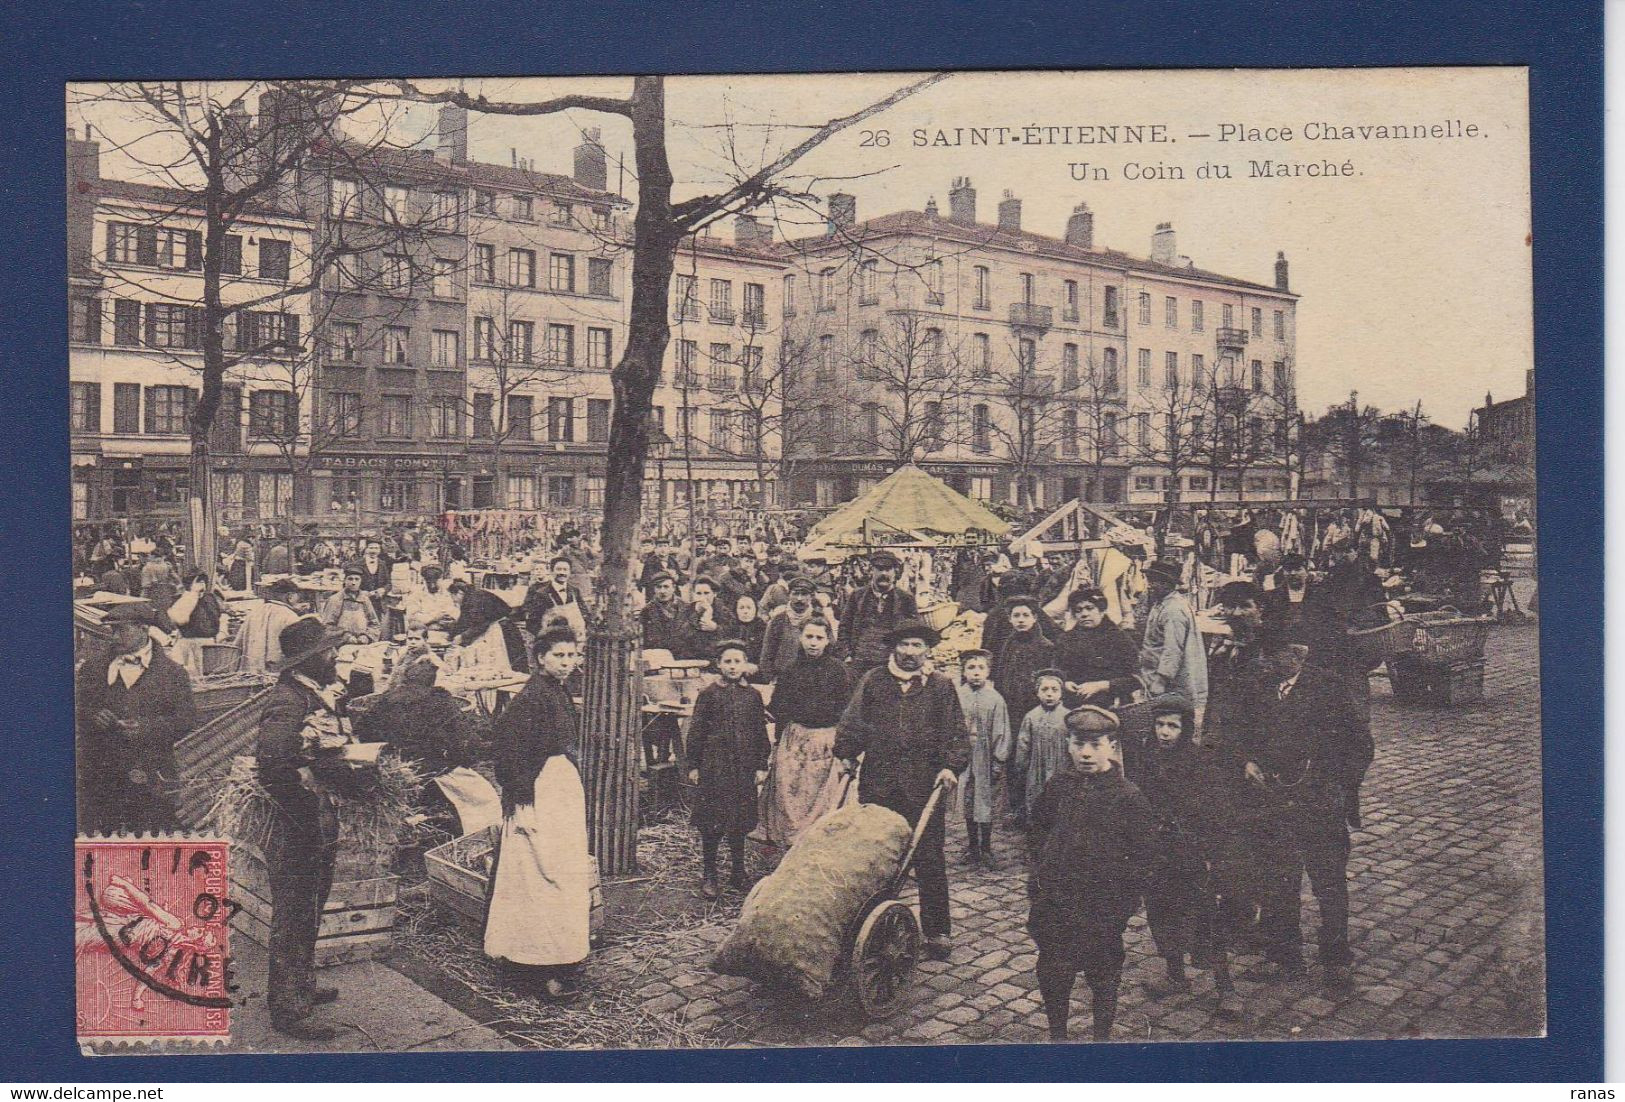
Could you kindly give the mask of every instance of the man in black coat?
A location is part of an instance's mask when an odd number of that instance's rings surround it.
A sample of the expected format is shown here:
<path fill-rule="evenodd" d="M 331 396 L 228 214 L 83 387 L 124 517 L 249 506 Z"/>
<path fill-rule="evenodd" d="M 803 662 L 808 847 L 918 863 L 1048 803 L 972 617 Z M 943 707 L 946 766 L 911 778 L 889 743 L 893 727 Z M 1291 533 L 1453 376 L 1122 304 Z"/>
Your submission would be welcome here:
<path fill-rule="evenodd" d="M 859 801 L 889 807 L 916 827 L 937 784 L 950 792 L 969 763 L 968 733 L 956 690 L 949 678 L 932 670 L 926 655 L 939 640 L 937 633 L 921 621 L 911 620 L 896 626 L 884 639 L 892 652 L 884 665 L 865 674 L 837 724 L 834 754 L 853 770 L 860 755 L 864 759 L 859 786 Z M 950 932 L 949 893 L 944 852 L 945 796 L 939 799 L 914 856 L 927 954 L 934 959 L 946 959 Z"/>
<path fill-rule="evenodd" d="M 582 603 L 572 580 L 574 563 L 567 555 L 557 554 L 550 560 L 547 579 L 534 578 L 528 588 L 520 610 L 520 618 L 532 636 L 541 634 L 545 618 L 553 609 L 568 605 L 576 606 L 579 612 Z"/>
<path fill-rule="evenodd" d="M 88 832 L 142 832 L 174 829 L 177 825 L 172 789 L 179 776 L 173 746 L 198 725 L 190 677 L 154 643 L 149 628 L 166 626 L 167 618 L 145 601 L 115 606 L 105 618 L 113 633 L 109 648 L 80 666 L 75 685 L 79 829 Z"/>
<path fill-rule="evenodd" d="M 1350 853 L 1349 827 L 1358 821 L 1359 788 L 1375 753 L 1368 729 L 1362 728 L 1340 677 L 1306 664 L 1308 649 L 1303 631 L 1269 630 L 1260 644 L 1264 670 L 1252 685 L 1246 715 L 1232 735 L 1232 746 L 1245 771 L 1244 800 L 1263 824 L 1262 932 L 1266 941 L 1266 957 L 1287 976 L 1301 971 L 1300 890 L 1306 872 L 1320 909 L 1319 955 L 1328 988 L 1341 991 L 1350 985 L 1347 866 Z"/>
<path fill-rule="evenodd" d="M 856 676 L 887 663 L 892 650 L 890 634 L 898 626 L 915 618 L 918 612 L 914 596 L 897 585 L 902 563 L 890 551 L 876 551 L 869 559 L 871 574 L 867 585 L 853 591 L 842 604 L 839 614 L 840 638 L 849 665 Z"/>
<path fill-rule="evenodd" d="M 283 628 L 278 638 L 284 658 L 277 683 L 264 704 L 256 749 L 257 776 L 274 806 L 265 843 L 265 858 L 272 896 L 268 996 L 271 1024 L 279 1031 L 311 1042 L 332 1039 L 333 1029 L 308 1021 L 314 1006 L 336 1000 L 337 990 L 316 986 L 314 955 L 320 919 L 332 882 L 338 831 L 337 815 L 320 775 L 332 764 L 306 728 L 343 729 L 342 703 L 334 689 L 336 647 L 341 640 L 314 617 L 304 617 Z"/>

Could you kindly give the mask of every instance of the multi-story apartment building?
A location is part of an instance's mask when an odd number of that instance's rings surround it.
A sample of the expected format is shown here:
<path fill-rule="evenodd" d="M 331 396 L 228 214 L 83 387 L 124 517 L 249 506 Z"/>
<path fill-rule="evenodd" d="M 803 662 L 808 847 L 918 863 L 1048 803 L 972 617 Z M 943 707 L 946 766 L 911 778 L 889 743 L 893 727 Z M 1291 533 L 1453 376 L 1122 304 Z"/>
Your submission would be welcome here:
<path fill-rule="evenodd" d="M 68 186 L 70 431 L 73 517 L 85 521 L 132 515 L 183 516 L 190 485 L 190 418 L 202 377 L 203 217 L 187 191 L 101 177 L 99 142 L 70 133 Z M 301 219 L 266 207 L 243 214 L 223 243 L 221 290 L 229 368 L 210 446 L 213 489 L 225 520 L 284 515 L 294 508 L 294 470 L 303 456 L 296 425 L 309 418 L 308 393 L 294 385 L 310 328 L 310 226 Z"/>
<path fill-rule="evenodd" d="M 795 500 L 828 504 L 849 498 L 902 462 L 915 460 L 972 496 L 1039 507 L 1077 496 L 1104 501 L 1163 501 L 1174 477 L 1179 497 L 1206 497 L 1212 475 L 1195 469 L 1201 452 L 1228 494 L 1274 492 L 1241 480 L 1295 410 L 1295 305 L 1281 256 L 1272 287 L 1205 271 L 1176 254 L 1171 225 L 1158 226 L 1148 258 L 1095 246 L 1091 211 L 1079 204 L 1059 237 L 1023 229 L 1020 200 L 1006 192 L 993 224 L 978 221 L 976 191 L 963 177 L 952 185 L 946 218 L 934 205 L 859 222 L 851 195 L 831 195 L 828 230 L 790 244 L 785 300 L 791 343 L 802 362 L 793 399 L 799 426 L 785 452 Z"/>

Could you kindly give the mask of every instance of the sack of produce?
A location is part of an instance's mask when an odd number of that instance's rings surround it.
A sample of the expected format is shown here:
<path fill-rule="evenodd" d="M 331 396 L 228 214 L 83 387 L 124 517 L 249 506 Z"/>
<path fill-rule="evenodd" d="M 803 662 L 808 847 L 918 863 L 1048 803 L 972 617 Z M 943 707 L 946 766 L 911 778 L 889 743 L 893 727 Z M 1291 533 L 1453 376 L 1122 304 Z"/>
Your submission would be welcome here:
<path fill-rule="evenodd" d="M 771 875 L 760 881 L 745 899 L 737 927 L 720 948 L 711 966 L 719 973 L 749 977 L 778 992 L 817 1000 L 824 994 L 841 952 L 843 935 L 860 908 L 898 872 L 912 833 L 904 817 L 879 805 L 849 804 L 822 817 L 808 828 Z"/>

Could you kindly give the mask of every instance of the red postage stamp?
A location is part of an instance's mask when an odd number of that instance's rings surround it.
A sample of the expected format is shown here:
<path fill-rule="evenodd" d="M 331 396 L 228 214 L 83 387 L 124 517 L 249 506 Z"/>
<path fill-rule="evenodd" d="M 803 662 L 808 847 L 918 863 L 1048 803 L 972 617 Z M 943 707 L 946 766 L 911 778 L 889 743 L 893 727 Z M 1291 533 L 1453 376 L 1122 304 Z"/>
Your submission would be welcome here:
<path fill-rule="evenodd" d="M 121 839 L 78 839 L 75 856 L 75 961 L 77 1034 L 82 1043 L 174 1041 L 204 1043 L 230 1038 L 228 858 L 228 843 L 215 839 L 149 837 Z"/>

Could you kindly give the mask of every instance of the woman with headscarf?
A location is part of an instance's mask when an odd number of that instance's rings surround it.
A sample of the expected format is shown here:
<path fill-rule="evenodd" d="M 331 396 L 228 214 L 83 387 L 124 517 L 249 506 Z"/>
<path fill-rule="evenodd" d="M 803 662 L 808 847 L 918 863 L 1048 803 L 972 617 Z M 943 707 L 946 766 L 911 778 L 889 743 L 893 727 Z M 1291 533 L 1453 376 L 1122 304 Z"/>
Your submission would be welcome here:
<path fill-rule="evenodd" d="M 727 610 L 730 614 L 723 629 L 724 634 L 747 644 L 749 657 L 754 662 L 761 653 L 766 629 L 766 624 L 759 614 L 759 608 L 756 599 L 748 593 L 739 593 L 733 599 L 731 607 Z"/>
<path fill-rule="evenodd" d="M 423 777 L 423 803 L 443 812 L 456 809 L 431 781 L 456 768 L 472 765 L 477 756 L 476 722 L 457 697 L 435 684 L 441 666 L 427 651 L 408 656 L 397 668 L 389 688 L 375 698 L 376 703 L 353 717 L 352 724 L 357 738 L 364 742 L 386 742 L 402 761 L 417 767 Z"/>
<path fill-rule="evenodd" d="M 811 822 L 839 806 L 845 786 L 841 767 L 833 755 L 836 724 L 851 694 L 851 677 L 846 665 L 828 651 L 833 634 L 827 622 L 814 617 L 802 625 L 799 640 L 800 654 L 778 677 L 770 705 L 777 735 L 761 800 L 761 832 L 768 843 L 788 849 Z"/>
<path fill-rule="evenodd" d="M 505 963 L 518 981 L 535 986 L 553 999 L 569 993 L 569 971 L 589 954 L 591 869 L 588 849 L 584 789 L 574 760 L 580 720 L 565 683 L 581 662 L 580 646 L 568 628 L 553 628 L 537 639 L 534 650 L 538 671 L 493 724 L 497 778 L 501 793 L 503 819 L 484 937 L 484 953 Z"/>

